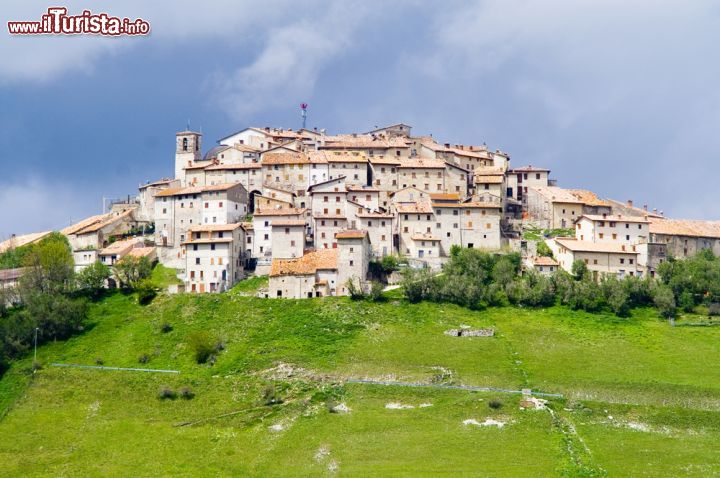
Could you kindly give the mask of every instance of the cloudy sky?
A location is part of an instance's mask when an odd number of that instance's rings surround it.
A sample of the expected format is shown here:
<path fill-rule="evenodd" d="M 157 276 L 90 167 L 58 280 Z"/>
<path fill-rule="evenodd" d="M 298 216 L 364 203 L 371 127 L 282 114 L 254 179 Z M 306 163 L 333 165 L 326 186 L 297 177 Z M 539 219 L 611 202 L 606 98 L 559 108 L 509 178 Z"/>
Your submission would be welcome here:
<path fill-rule="evenodd" d="M 173 174 L 174 133 L 189 124 L 204 133 L 204 150 L 219 138 L 248 125 L 300 127 L 299 102 L 310 103 L 308 124 L 336 132 L 363 131 L 377 125 L 399 122 L 411 124 L 417 134 L 432 134 L 442 142 L 488 145 L 511 153 L 511 165 L 545 165 L 562 186 L 590 188 L 602 196 L 648 204 L 676 217 L 720 219 L 716 184 L 720 173 L 720 4 L 711 1 L 499 0 L 433 2 L 415 1 L 214 1 L 202 3 L 186 0 L 148 2 L 143 0 L 63 2 L 73 14 L 86 10 L 149 20 L 153 32 L 148 37 L 10 37 L 5 28 L 7 20 L 37 20 L 51 3 L 23 0 L 3 0 L 0 26 L 0 236 L 59 227 L 101 210 L 102 198 L 134 194 L 139 183 Z"/>

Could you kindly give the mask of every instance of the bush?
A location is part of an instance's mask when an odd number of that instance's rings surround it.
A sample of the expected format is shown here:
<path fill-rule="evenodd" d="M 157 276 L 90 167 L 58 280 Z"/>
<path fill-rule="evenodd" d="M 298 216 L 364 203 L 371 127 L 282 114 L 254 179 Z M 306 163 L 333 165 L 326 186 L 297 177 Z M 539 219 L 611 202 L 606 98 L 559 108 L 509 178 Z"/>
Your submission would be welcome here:
<path fill-rule="evenodd" d="M 217 351 L 216 346 L 217 342 L 206 332 L 202 331 L 192 333 L 188 338 L 188 341 L 190 348 L 193 352 L 195 360 L 199 364 L 203 364 L 212 359 Z"/>
<path fill-rule="evenodd" d="M 142 305 L 146 305 L 152 302 L 152 301 L 157 295 L 157 291 L 155 285 L 151 281 L 147 280 L 141 280 L 135 288 L 138 298 L 138 302 Z"/>
<path fill-rule="evenodd" d="M 720 316 L 720 303 L 715 302 L 708 304 L 708 316 Z"/>
<path fill-rule="evenodd" d="M 576 280 L 581 281 L 589 278 L 589 271 L 587 265 L 584 261 L 580 260 L 575 260 L 572 265 L 571 271 Z"/>
<path fill-rule="evenodd" d="M 95 364 L 99 366 L 103 366 L 104 364 L 104 360 L 102 358 L 98 357 L 95 360 Z"/>
<path fill-rule="evenodd" d="M 160 331 L 163 333 L 168 333 L 172 331 L 174 329 L 173 328 L 171 324 L 167 322 L 163 322 L 160 327 Z"/>
<path fill-rule="evenodd" d="M 77 274 L 76 278 L 79 289 L 88 292 L 92 297 L 97 298 L 101 294 L 105 287 L 106 282 L 111 276 L 111 271 L 109 267 L 99 261 L 97 261 L 91 265 L 86 267 Z"/>
<path fill-rule="evenodd" d="M 503 405 L 503 404 L 500 400 L 496 399 L 493 399 L 488 402 L 488 405 L 491 409 L 496 410 L 500 409 Z"/>
<path fill-rule="evenodd" d="M 263 389 L 262 394 L 262 401 L 264 405 L 269 406 L 282 403 L 284 401 L 280 397 L 277 391 L 275 386 L 271 384 L 267 384 Z"/>
<path fill-rule="evenodd" d="M 142 364 L 146 364 L 149 362 L 150 358 L 151 357 L 147 354 L 141 354 L 138 358 L 138 362 Z"/>
<path fill-rule="evenodd" d="M 377 302 L 381 301 L 384 299 L 382 295 L 383 289 L 384 291 L 384 286 L 381 282 L 377 281 L 372 281 L 369 296 L 370 300 Z"/>
<path fill-rule="evenodd" d="M 184 399 L 187 400 L 193 399 L 195 396 L 195 394 L 191 388 L 187 386 L 180 388 L 179 396 Z"/>
<path fill-rule="evenodd" d="M 674 318 L 676 314 L 676 305 L 672 289 L 669 286 L 661 284 L 656 287 L 654 291 L 654 303 L 663 318 Z"/>
<path fill-rule="evenodd" d="M 360 300 L 365 299 L 366 295 L 360 285 L 356 284 L 352 277 L 346 281 L 346 286 L 351 300 Z"/>
<path fill-rule="evenodd" d="M 166 386 L 164 386 L 159 390 L 158 394 L 158 398 L 162 400 L 175 400 L 177 397 L 177 393 L 173 390 L 170 388 Z"/>
<path fill-rule="evenodd" d="M 679 295 L 678 300 L 678 304 L 679 308 L 685 312 L 692 312 L 696 306 L 693 294 L 690 291 L 686 290 Z"/>
<path fill-rule="evenodd" d="M 537 244 L 537 248 L 536 252 L 538 256 L 545 257 L 553 257 L 553 255 L 552 251 L 545 241 L 538 241 Z"/>

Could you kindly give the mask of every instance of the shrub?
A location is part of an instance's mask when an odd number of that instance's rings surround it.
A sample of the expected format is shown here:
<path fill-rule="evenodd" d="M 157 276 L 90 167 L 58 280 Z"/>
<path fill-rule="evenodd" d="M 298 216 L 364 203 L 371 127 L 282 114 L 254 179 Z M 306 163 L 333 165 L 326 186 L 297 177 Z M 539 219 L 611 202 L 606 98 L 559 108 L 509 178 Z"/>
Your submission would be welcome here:
<path fill-rule="evenodd" d="M 160 327 L 160 331 L 163 333 L 168 333 L 172 331 L 174 329 L 173 328 L 171 324 L 167 322 L 163 322 Z"/>
<path fill-rule="evenodd" d="M 282 403 L 282 400 L 277 392 L 276 387 L 272 384 L 268 384 L 263 388 L 262 395 L 262 401 L 264 405 L 269 406 Z"/>
<path fill-rule="evenodd" d="M 166 386 L 164 386 L 159 390 L 158 394 L 158 398 L 162 400 L 173 400 L 177 398 L 177 393 L 173 390 L 170 388 Z"/>
<path fill-rule="evenodd" d="M 654 291 L 654 303 L 663 318 L 673 318 L 676 314 L 676 305 L 672 289 L 666 285 L 658 285 Z"/>
<path fill-rule="evenodd" d="M 105 287 L 106 282 L 111 276 L 111 271 L 109 267 L 97 260 L 95 263 L 85 268 L 77 274 L 76 278 L 78 286 L 81 290 L 87 291 L 92 297 L 97 297 L 101 294 Z"/>
<path fill-rule="evenodd" d="M 179 396 L 184 399 L 187 400 L 193 399 L 195 397 L 195 393 L 193 391 L 191 387 L 185 386 L 180 389 Z"/>
<path fill-rule="evenodd" d="M 491 409 L 496 410 L 500 409 L 503 405 L 503 404 L 500 400 L 496 399 L 493 399 L 488 402 L 488 405 Z"/>
<path fill-rule="evenodd" d="M 686 290 L 679 295 L 678 300 L 678 306 L 685 312 L 692 312 L 696 306 L 693 294 L 690 291 Z"/>
<path fill-rule="evenodd" d="M 147 354 L 141 354 L 138 358 L 138 362 L 142 364 L 145 364 L 149 362 L 150 358 L 151 357 Z"/>
<path fill-rule="evenodd" d="M 98 357 L 95 360 L 95 364 L 99 366 L 105 365 L 104 364 L 104 360 L 102 358 Z"/>
<path fill-rule="evenodd" d="M 589 271 L 587 266 L 585 262 L 581 260 L 575 260 L 572 265 L 571 271 L 576 280 L 583 280 L 587 279 L 589 275 Z"/>
<path fill-rule="evenodd" d="M 361 286 L 355 283 L 355 281 L 351 278 L 347 280 L 346 285 L 351 300 L 363 300 L 366 296 Z"/>
<path fill-rule="evenodd" d="M 538 241 L 537 245 L 537 249 L 536 252 L 538 256 L 545 257 L 553 257 L 553 255 L 552 251 L 545 241 Z"/>
<path fill-rule="evenodd" d="M 215 354 L 217 352 L 216 347 L 216 342 L 207 332 L 201 331 L 192 333 L 188 338 L 188 341 L 190 348 L 193 352 L 195 360 L 199 364 L 203 364 L 209 361 Z"/>
<path fill-rule="evenodd" d="M 370 300 L 377 302 L 382 301 L 383 299 L 382 293 L 384 289 L 384 285 L 378 281 L 372 281 L 369 296 Z"/>
<path fill-rule="evenodd" d="M 152 302 L 152 301 L 157 295 L 157 291 L 155 285 L 151 281 L 147 280 L 141 280 L 135 288 L 138 298 L 138 302 L 142 305 L 146 305 Z"/>
<path fill-rule="evenodd" d="M 708 304 L 708 315 L 711 316 L 720 316 L 720 303 L 715 302 Z"/>

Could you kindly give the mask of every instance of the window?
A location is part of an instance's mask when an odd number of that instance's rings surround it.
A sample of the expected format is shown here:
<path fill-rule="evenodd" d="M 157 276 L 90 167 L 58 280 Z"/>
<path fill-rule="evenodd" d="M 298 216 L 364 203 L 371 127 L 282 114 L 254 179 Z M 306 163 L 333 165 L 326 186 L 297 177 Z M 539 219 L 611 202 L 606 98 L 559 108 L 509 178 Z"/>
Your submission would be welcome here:
<path fill-rule="evenodd" d="M 211 250 L 215 250 L 216 248 L 216 244 L 212 243 L 214 244 L 211 244 Z"/>
<path fill-rule="evenodd" d="M 269 240 L 269 234 L 264 234 L 264 238 L 265 240 Z"/>
<path fill-rule="evenodd" d="M 183 138 L 182 143 L 182 150 L 184 151 L 188 151 L 188 140 L 187 138 Z"/>
<path fill-rule="evenodd" d="M 196 265 L 200 265 L 200 258 L 195 258 L 195 263 Z"/>
<path fill-rule="evenodd" d="M 354 261 L 352 260 L 350 260 L 349 263 L 350 266 L 353 266 L 354 265 Z"/>
<path fill-rule="evenodd" d="M 628 260 L 629 264 L 633 264 L 634 262 L 634 260 L 632 259 L 630 259 Z"/>
<path fill-rule="evenodd" d="M 290 242 L 291 247 L 294 247 L 296 245 L 296 241 L 295 240 L 291 240 L 291 244 Z"/>

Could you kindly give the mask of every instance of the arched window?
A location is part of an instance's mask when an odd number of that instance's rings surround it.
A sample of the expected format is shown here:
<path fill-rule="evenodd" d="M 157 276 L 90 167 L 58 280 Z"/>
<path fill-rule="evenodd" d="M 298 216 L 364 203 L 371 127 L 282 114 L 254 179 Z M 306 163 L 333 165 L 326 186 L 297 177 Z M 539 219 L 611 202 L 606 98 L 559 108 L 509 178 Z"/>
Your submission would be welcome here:
<path fill-rule="evenodd" d="M 187 138 L 183 138 L 183 145 L 182 147 L 183 151 L 188 151 L 188 140 Z"/>

